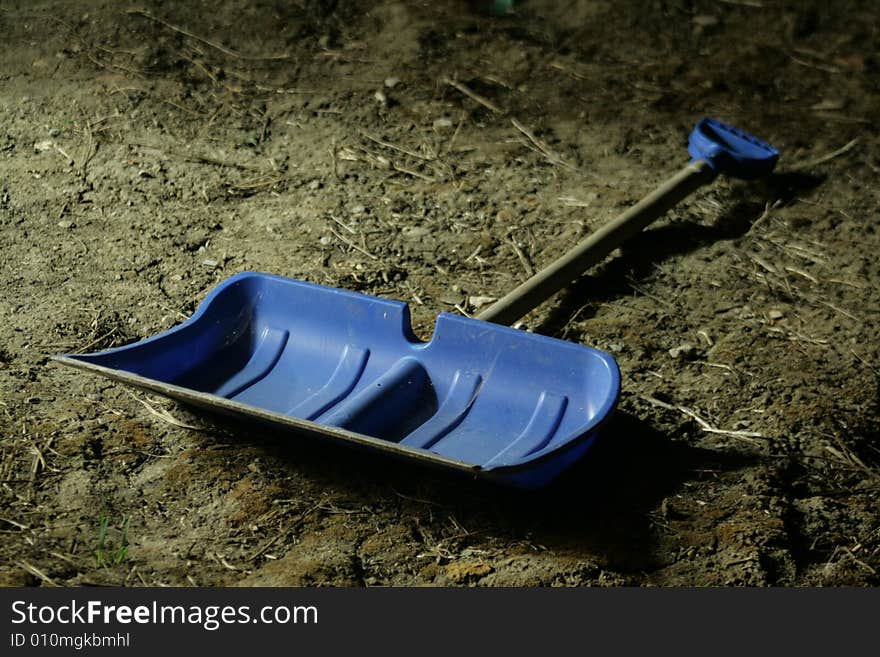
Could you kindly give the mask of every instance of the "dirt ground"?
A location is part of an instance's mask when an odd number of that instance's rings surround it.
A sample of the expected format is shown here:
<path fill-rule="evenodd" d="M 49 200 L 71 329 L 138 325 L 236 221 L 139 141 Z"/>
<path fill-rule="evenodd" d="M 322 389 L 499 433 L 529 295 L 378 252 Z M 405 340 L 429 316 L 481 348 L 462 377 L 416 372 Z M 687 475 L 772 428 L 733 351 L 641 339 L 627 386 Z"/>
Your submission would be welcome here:
<path fill-rule="evenodd" d="M 876 586 L 880 581 L 880 420 L 878 416 L 880 141 L 880 11 L 875 2 L 522 0 L 509 15 L 493 16 L 466 2 L 263 0 L 147 2 L 3 0 L 0 17 L 0 585 L 599 585 Z M 668 177 L 687 161 L 686 138 L 695 121 L 708 113 L 774 142 L 783 152 L 775 176 L 756 184 L 722 180 L 696 195 L 525 319 L 525 329 L 602 348 L 618 358 L 624 381 L 619 411 L 593 452 L 545 491 L 517 492 L 242 426 L 218 423 L 170 402 L 49 361 L 54 353 L 95 351 L 151 336 L 184 320 L 215 284 L 241 270 L 265 271 L 410 302 L 417 333 L 428 337 L 439 310 L 474 312 L 483 297 L 498 297 Z"/>

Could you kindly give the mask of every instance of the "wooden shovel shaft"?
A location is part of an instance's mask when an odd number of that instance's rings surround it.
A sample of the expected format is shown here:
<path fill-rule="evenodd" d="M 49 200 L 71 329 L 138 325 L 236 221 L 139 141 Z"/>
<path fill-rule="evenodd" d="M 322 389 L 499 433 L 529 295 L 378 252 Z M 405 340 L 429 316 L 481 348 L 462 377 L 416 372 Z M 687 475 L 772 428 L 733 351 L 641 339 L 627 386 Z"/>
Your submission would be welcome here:
<path fill-rule="evenodd" d="M 712 181 L 716 174 L 709 164 L 701 160 L 690 164 L 660 186 L 642 200 L 584 239 L 570 251 L 530 278 L 478 315 L 478 319 L 501 324 L 511 324 L 542 303 L 568 284 L 589 267 L 601 261 L 612 251 L 634 235 L 642 230 L 698 188 Z"/>

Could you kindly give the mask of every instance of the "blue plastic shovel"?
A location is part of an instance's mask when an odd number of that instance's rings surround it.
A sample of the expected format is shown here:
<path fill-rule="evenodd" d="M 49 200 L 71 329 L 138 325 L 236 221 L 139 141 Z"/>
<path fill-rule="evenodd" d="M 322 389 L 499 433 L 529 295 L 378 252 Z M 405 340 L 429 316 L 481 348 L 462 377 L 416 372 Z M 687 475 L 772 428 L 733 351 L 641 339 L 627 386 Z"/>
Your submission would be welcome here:
<path fill-rule="evenodd" d="M 745 180 L 770 174 L 779 156 L 775 148 L 729 125 L 705 117 L 689 136 L 690 163 L 667 182 L 473 319 L 441 312 L 431 341 L 422 342 L 413 335 L 406 303 L 261 273 L 240 273 L 218 284 L 185 323 L 140 342 L 94 354 L 56 355 L 58 361 L 203 408 L 250 419 L 304 435 L 359 446 L 526 488 L 543 486 L 586 453 L 616 406 L 620 387 L 619 369 L 611 355 L 589 347 L 502 326 L 521 318 L 699 187 L 712 181 L 720 173 Z"/>

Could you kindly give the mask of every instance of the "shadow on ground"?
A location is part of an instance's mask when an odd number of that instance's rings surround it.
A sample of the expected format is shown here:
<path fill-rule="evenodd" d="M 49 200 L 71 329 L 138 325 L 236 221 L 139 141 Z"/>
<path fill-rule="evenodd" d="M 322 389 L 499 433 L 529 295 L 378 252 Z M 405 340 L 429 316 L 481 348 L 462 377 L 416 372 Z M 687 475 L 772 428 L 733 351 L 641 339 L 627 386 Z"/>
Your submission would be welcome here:
<path fill-rule="evenodd" d="M 809 192 L 820 185 L 824 178 L 801 172 L 776 173 L 750 189 L 739 187 L 732 189 L 733 204 L 709 226 L 690 221 L 684 221 L 644 231 L 632 237 L 622 248 L 622 255 L 595 269 L 596 273 L 583 275 L 567 288 L 544 322 L 535 328 L 535 332 L 547 335 L 558 335 L 576 313 L 580 319 L 589 319 L 601 303 L 632 294 L 628 281 L 643 279 L 651 273 L 655 265 L 674 256 L 686 254 L 716 242 L 735 239 L 744 236 L 770 203 L 788 204 L 800 194 Z M 585 303 L 591 304 L 588 308 L 583 308 Z"/>
<path fill-rule="evenodd" d="M 230 438 L 263 448 L 272 462 L 288 464 L 318 488 L 365 501 L 367 507 L 380 508 L 407 500 L 421 503 L 452 517 L 463 526 L 506 542 L 528 541 L 557 551 L 595 555 L 624 571 L 650 570 L 654 565 L 652 548 L 656 529 L 654 517 L 664 498 L 674 493 L 686 481 L 695 479 L 698 470 L 735 471 L 753 464 L 759 456 L 708 450 L 673 441 L 639 418 L 619 410 L 588 454 L 549 486 L 538 490 L 520 490 L 431 469 L 425 466 L 339 446 L 317 444 L 318 439 L 311 440 L 228 421 L 219 426 Z"/>

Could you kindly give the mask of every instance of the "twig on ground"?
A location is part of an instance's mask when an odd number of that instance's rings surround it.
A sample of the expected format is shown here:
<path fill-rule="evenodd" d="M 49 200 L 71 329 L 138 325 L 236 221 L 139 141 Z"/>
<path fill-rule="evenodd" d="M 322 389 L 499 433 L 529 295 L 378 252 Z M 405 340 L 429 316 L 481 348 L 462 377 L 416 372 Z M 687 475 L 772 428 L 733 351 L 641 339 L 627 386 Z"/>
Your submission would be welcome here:
<path fill-rule="evenodd" d="M 753 438 L 766 438 L 764 435 L 757 432 L 730 430 L 719 429 L 711 425 L 694 411 L 681 405 L 675 405 L 667 403 L 648 395 L 640 395 L 640 397 L 652 404 L 668 410 L 672 410 L 677 411 L 695 420 L 702 430 L 708 433 L 723 435 L 742 439 L 755 444 L 761 443 Z"/>
<path fill-rule="evenodd" d="M 427 505 L 434 506 L 442 507 L 445 506 L 437 502 L 429 500 L 406 495 L 392 488 L 392 492 L 399 497 L 405 500 L 411 501 Z"/>
<path fill-rule="evenodd" d="M 394 171 L 415 177 L 426 181 L 427 182 L 434 182 L 434 178 L 426 175 L 400 166 L 396 164 L 392 163 L 391 167 Z"/>
<path fill-rule="evenodd" d="M 836 555 L 841 552 L 852 560 L 857 565 L 865 569 L 874 575 L 877 575 L 877 570 L 862 560 L 856 557 L 853 550 L 847 547 L 837 546 L 826 564 L 826 568 L 829 568 L 833 565 L 839 565 L 839 561 L 835 564 L 832 563 Z"/>
<path fill-rule="evenodd" d="M 441 81 L 445 84 L 452 87 L 484 107 L 497 114 L 504 114 L 503 110 L 492 102 L 469 88 L 465 85 L 448 77 L 444 77 Z"/>
<path fill-rule="evenodd" d="M 531 278 L 535 273 L 534 268 L 528 257 L 516 243 L 515 239 L 512 237 L 508 237 L 508 242 L 517 256 L 525 272 L 527 277 Z"/>
<path fill-rule="evenodd" d="M 207 155 L 199 154 L 192 154 L 180 153 L 179 155 L 187 161 L 199 162 L 216 166 L 233 168 L 237 168 L 242 170 L 246 170 L 262 172 L 261 168 L 251 165 L 243 164 L 235 162 L 227 161 Z"/>
<path fill-rule="evenodd" d="M 9 519 L 0 517 L 0 522 L 4 522 L 11 525 L 16 527 L 22 530 L 28 530 L 29 526 L 20 523 Z"/>
<path fill-rule="evenodd" d="M 446 152 L 450 153 L 463 125 L 465 120 L 465 116 L 463 114 L 446 146 Z"/>
<path fill-rule="evenodd" d="M 88 164 L 97 152 L 97 148 L 94 140 L 91 122 L 85 119 L 84 129 L 87 136 L 87 142 L 79 169 L 80 176 L 85 179 Z"/>
<path fill-rule="evenodd" d="M 239 571 L 239 568 L 231 564 L 226 560 L 224 556 L 219 553 L 214 552 L 215 559 L 223 566 L 229 570 L 234 571 Z"/>
<path fill-rule="evenodd" d="M 136 75 L 141 75 L 148 72 L 142 69 L 137 69 L 113 63 L 104 62 L 97 58 L 94 51 L 100 51 L 109 55 L 124 54 L 130 56 L 134 54 L 130 51 L 120 50 L 112 50 L 88 42 L 78 34 L 76 28 L 72 25 L 54 16 L 46 16 L 40 15 L 33 18 L 43 18 L 50 20 L 59 24 L 67 30 L 71 36 L 77 40 L 82 46 L 81 50 L 90 61 L 97 66 L 109 70 L 119 70 Z"/>
<path fill-rule="evenodd" d="M 263 188 L 273 186 L 288 179 L 284 176 L 271 176 L 267 177 L 258 177 L 249 181 L 238 183 L 229 183 L 228 190 L 235 192 L 251 192 Z"/>
<path fill-rule="evenodd" d="M 169 99 L 162 99 L 162 103 L 163 102 L 192 116 L 199 118 L 203 118 L 208 116 L 207 114 L 194 110 L 188 108 L 176 102 Z"/>
<path fill-rule="evenodd" d="M 59 584 L 49 577 L 40 569 L 27 562 L 22 560 L 15 563 L 17 565 L 46 584 L 53 587 L 59 587 Z"/>
<path fill-rule="evenodd" d="M 849 351 L 860 363 L 874 371 L 876 373 L 880 374 L 880 370 L 875 366 L 867 361 L 857 353 L 856 353 L 854 349 L 850 348 Z"/>
<path fill-rule="evenodd" d="M 867 475 L 870 479 L 876 479 L 880 478 L 880 472 L 874 470 L 870 467 L 851 449 L 846 445 L 836 432 L 830 435 L 840 449 L 836 449 L 826 444 L 825 450 L 846 463 L 857 468 Z"/>
<path fill-rule="evenodd" d="M 186 54 L 181 52 L 180 55 L 183 59 L 189 62 L 204 73 L 214 84 L 219 84 L 220 82 L 219 78 L 203 63 L 194 57 L 191 57 Z"/>
<path fill-rule="evenodd" d="M 148 402 L 129 392 L 132 397 L 147 409 L 151 413 L 163 421 L 177 427 L 197 431 L 203 432 L 210 431 L 206 428 L 189 424 L 177 419 L 164 409 L 157 409 Z"/>
<path fill-rule="evenodd" d="M 790 170 L 795 171 L 814 167 L 829 161 L 846 153 L 856 146 L 859 140 L 858 138 L 854 138 L 844 146 L 830 153 L 802 163 L 798 163 L 789 168 Z"/>
<path fill-rule="evenodd" d="M 588 80 L 587 76 L 581 74 L 564 65 L 561 61 L 554 61 L 549 63 L 549 67 L 566 73 L 572 77 L 579 80 Z"/>
<path fill-rule="evenodd" d="M 813 276 L 804 270 L 788 266 L 786 266 L 785 269 L 787 271 L 798 275 L 815 284 L 819 283 L 818 279 Z M 770 273 L 775 273 L 774 271 Z"/>
<path fill-rule="evenodd" d="M 633 282 L 631 278 L 627 277 L 627 285 L 634 291 L 668 308 L 672 309 L 676 308 L 675 304 L 671 302 L 650 293 Z"/>
<path fill-rule="evenodd" d="M 379 260 L 379 258 L 351 241 L 340 234 L 333 229 L 328 227 L 328 230 L 338 239 L 352 248 L 365 255 L 373 260 Z"/>
<path fill-rule="evenodd" d="M 809 62 L 799 58 L 790 53 L 788 53 L 791 60 L 797 64 L 806 67 L 817 69 L 828 73 L 837 74 L 841 72 L 839 68 L 828 65 Z"/>
<path fill-rule="evenodd" d="M 75 557 L 71 555 L 66 555 L 56 551 L 50 551 L 50 555 L 60 559 L 78 568 L 80 564 L 76 561 Z"/>
<path fill-rule="evenodd" d="M 92 341 L 76 350 L 75 353 L 84 353 L 97 344 L 102 342 L 106 339 L 112 336 L 116 333 L 117 329 L 116 326 L 106 333 L 92 340 Z"/>
<path fill-rule="evenodd" d="M 357 234 L 356 230 L 335 217 L 332 214 L 328 214 L 328 216 L 332 221 L 351 234 Z"/>
<path fill-rule="evenodd" d="M 381 146 L 404 154 L 419 160 L 428 161 L 433 161 L 435 158 L 425 156 L 410 150 L 403 148 L 391 143 L 379 139 L 365 132 L 362 132 L 363 136 L 369 140 Z"/>
<path fill-rule="evenodd" d="M 297 529 L 309 516 L 321 507 L 321 502 L 314 505 L 293 519 L 274 536 L 268 540 L 251 555 L 247 557 L 247 561 L 253 561 L 262 555 L 273 545 L 286 534 Z"/>
<path fill-rule="evenodd" d="M 515 128 L 523 134 L 545 157 L 551 163 L 568 168 L 573 169 L 576 168 L 565 162 L 562 157 L 550 148 L 544 141 L 540 139 L 528 128 L 521 123 L 516 118 L 511 118 L 511 122 Z"/>
<path fill-rule="evenodd" d="M 756 227 L 763 222 L 770 216 L 771 210 L 781 207 L 782 203 L 779 199 L 771 204 L 770 202 L 767 202 L 764 209 L 762 213 L 751 225 L 748 230 L 750 232 Z"/>
<path fill-rule="evenodd" d="M 332 173 L 335 179 L 340 180 L 340 175 L 338 166 L 338 162 L 336 142 L 335 137 L 331 139 L 330 149 Z"/>
<path fill-rule="evenodd" d="M 220 44 L 200 36 L 166 21 L 143 9 L 128 9 L 127 13 L 141 16 L 162 25 L 166 28 L 200 42 L 231 57 L 245 60 L 258 61 L 277 60 L 290 59 L 291 55 L 286 54 L 282 55 L 260 56 L 249 55 L 237 52 L 225 47 Z"/>
<path fill-rule="evenodd" d="M 799 258 L 820 264 L 827 264 L 827 256 L 823 253 L 818 252 L 798 244 L 789 242 L 781 242 L 769 236 L 760 236 L 759 239 L 775 246 L 784 252 L 793 257 Z"/>
<path fill-rule="evenodd" d="M 838 313 L 843 315 L 848 318 L 860 323 L 863 321 L 860 318 L 845 310 L 835 305 L 820 299 L 816 299 L 815 302 L 821 305 L 825 306 Z"/>

